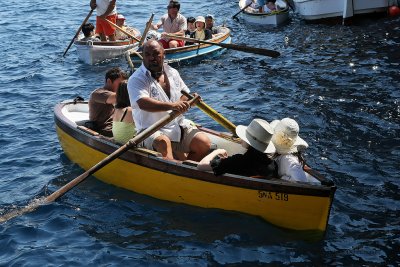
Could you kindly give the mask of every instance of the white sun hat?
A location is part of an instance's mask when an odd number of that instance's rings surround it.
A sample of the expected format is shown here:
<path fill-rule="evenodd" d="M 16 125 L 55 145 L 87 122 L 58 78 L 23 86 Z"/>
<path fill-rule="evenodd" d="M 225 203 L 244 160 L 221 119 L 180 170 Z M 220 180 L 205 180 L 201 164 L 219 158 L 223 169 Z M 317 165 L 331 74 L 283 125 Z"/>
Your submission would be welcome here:
<path fill-rule="evenodd" d="M 275 146 L 277 154 L 289 154 L 304 150 L 308 147 L 308 143 L 298 136 L 299 132 L 299 128 L 298 123 L 293 119 L 289 118 L 285 118 L 281 120 L 275 120 L 270 123 L 274 130 L 274 134 L 271 141 Z"/>
<path fill-rule="evenodd" d="M 197 18 L 196 16 L 195 24 L 198 22 L 203 22 L 205 26 L 205 18 L 202 16 L 198 16 Z"/>
<path fill-rule="evenodd" d="M 125 18 L 122 14 L 118 14 L 116 19 L 119 20 L 125 20 Z"/>
<path fill-rule="evenodd" d="M 263 153 L 275 153 L 275 149 L 274 144 L 270 142 L 274 132 L 273 129 L 267 121 L 260 119 L 253 119 L 249 125 L 249 126 L 238 125 L 236 128 L 236 133 L 241 139 L 254 148 L 259 151 Z"/>

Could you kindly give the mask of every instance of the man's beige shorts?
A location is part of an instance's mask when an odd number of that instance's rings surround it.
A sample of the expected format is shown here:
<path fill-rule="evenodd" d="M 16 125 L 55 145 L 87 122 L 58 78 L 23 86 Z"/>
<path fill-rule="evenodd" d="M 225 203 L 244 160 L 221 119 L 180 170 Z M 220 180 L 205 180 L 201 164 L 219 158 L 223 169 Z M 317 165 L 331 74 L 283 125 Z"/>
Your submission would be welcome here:
<path fill-rule="evenodd" d="M 183 137 L 180 142 L 171 142 L 173 151 L 177 151 L 186 153 L 190 152 L 190 144 L 193 139 L 197 134 L 202 132 L 194 125 L 190 125 L 186 127 L 181 127 Z M 146 148 L 152 150 L 154 150 L 153 145 L 154 140 L 158 137 L 165 134 L 160 131 L 158 131 L 143 141 L 142 145 Z"/>

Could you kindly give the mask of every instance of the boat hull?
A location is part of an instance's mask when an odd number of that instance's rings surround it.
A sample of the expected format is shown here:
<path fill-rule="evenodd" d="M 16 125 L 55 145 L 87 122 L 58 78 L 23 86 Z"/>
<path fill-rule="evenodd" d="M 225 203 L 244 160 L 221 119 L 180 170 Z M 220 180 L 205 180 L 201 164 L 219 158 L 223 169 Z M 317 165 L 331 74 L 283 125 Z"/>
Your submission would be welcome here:
<path fill-rule="evenodd" d="M 172 64 L 177 63 L 193 63 L 203 59 L 209 57 L 215 56 L 224 51 L 225 49 L 217 45 L 203 44 L 196 44 L 170 49 L 165 49 L 165 59 L 166 63 Z M 211 41 L 217 43 L 231 44 L 230 30 L 225 27 L 221 27 L 221 34 L 219 34 L 212 39 L 206 41 Z M 131 52 L 131 59 L 133 64 L 137 65 L 141 64 L 141 60 L 137 56 L 137 55 Z"/>
<path fill-rule="evenodd" d="M 92 65 L 99 63 L 105 60 L 110 59 L 116 58 L 123 55 L 127 51 L 131 49 L 137 49 L 138 44 L 129 42 L 114 42 L 115 46 L 110 43 L 109 45 L 105 44 L 108 42 L 89 42 L 75 41 L 74 43 L 77 50 L 79 60 L 87 64 Z"/>
<path fill-rule="evenodd" d="M 259 13 L 250 12 L 251 8 L 247 8 L 246 10 L 241 13 L 241 18 L 248 23 L 252 24 L 263 25 L 274 25 L 276 26 L 285 23 L 289 18 L 289 10 L 288 8 L 284 10 L 278 12 L 261 14 Z M 239 8 L 242 9 L 246 6 L 246 1 L 244 0 L 240 0 L 239 3 Z"/>
<path fill-rule="evenodd" d="M 327 226 L 331 206 L 335 190 L 334 186 L 299 186 L 292 183 L 260 179 L 231 175 L 216 177 L 211 173 L 198 171 L 196 167 L 184 164 L 172 163 L 152 154 L 147 154 L 140 151 L 130 150 L 97 172 L 95 176 L 102 181 L 109 184 L 160 199 L 207 208 L 214 208 L 245 213 L 258 216 L 271 223 L 280 227 L 296 230 L 309 230 L 324 232 Z M 61 145 L 68 158 L 86 170 L 99 162 L 119 147 L 112 142 L 100 138 L 78 128 L 77 125 L 66 120 L 62 113 L 62 104 L 55 107 L 55 118 L 57 134 Z"/>
<path fill-rule="evenodd" d="M 341 17 L 346 18 L 350 16 L 346 14 L 355 15 L 373 13 L 379 13 L 386 12 L 388 7 L 388 0 L 353 0 L 348 3 L 346 0 L 293 0 L 295 7 L 296 12 L 305 20 L 319 20 L 328 18 Z M 349 13 L 349 9 L 351 10 Z"/>

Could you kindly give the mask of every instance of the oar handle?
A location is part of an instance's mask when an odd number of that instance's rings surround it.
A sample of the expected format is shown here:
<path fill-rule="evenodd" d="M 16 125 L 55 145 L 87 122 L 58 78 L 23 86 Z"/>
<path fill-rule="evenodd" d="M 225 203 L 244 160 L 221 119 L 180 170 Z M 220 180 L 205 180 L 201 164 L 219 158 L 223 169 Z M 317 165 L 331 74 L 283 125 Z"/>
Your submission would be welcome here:
<path fill-rule="evenodd" d="M 133 35 L 124 30 L 120 27 L 114 23 L 109 20 L 105 18 L 104 19 L 105 21 L 109 23 L 109 24 L 113 26 L 118 30 L 122 32 L 131 38 L 137 41 L 137 42 L 141 41 Z"/>
<path fill-rule="evenodd" d="M 142 36 L 139 42 L 139 48 L 143 44 L 147 34 L 152 24 L 153 19 L 154 15 L 154 14 L 153 12 L 149 20 L 146 24 L 146 26 Z"/>
<path fill-rule="evenodd" d="M 66 54 L 69 49 L 74 41 L 76 37 L 77 37 L 83 26 L 88 20 L 92 14 L 94 10 L 95 9 L 91 9 L 90 11 L 80 26 L 76 32 L 74 36 L 70 42 L 63 55 L 64 58 Z"/>
<path fill-rule="evenodd" d="M 201 100 L 196 103 L 197 108 L 198 107 L 204 112 L 221 125 L 226 129 L 230 131 L 232 134 L 236 136 L 236 126 L 231 122 L 215 110 L 209 106 Z M 189 99 L 189 100 L 194 98 L 195 97 L 191 95 L 185 91 L 182 90 L 181 93 Z"/>

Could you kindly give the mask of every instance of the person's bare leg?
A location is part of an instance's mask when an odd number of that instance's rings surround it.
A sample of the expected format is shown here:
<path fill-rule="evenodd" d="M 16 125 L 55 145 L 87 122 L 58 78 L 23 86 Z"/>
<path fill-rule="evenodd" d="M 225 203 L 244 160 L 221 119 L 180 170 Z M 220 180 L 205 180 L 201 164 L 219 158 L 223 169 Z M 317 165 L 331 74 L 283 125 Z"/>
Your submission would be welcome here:
<path fill-rule="evenodd" d="M 116 41 L 116 39 L 115 34 L 111 34 L 113 35 L 109 35 L 108 38 L 109 41 Z"/>
<path fill-rule="evenodd" d="M 207 135 L 204 133 L 199 133 L 195 135 L 190 144 L 190 153 L 189 153 L 187 158 L 188 160 L 199 161 L 205 157 L 209 152 L 211 147 L 211 142 Z"/>
<path fill-rule="evenodd" d="M 177 48 L 178 46 L 178 42 L 174 40 L 173 40 L 169 42 L 169 48 Z"/>
<path fill-rule="evenodd" d="M 107 41 L 107 39 L 104 33 L 99 33 L 100 39 L 102 41 Z"/>
<path fill-rule="evenodd" d="M 153 141 L 153 146 L 157 152 L 160 152 L 165 159 L 169 160 L 173 160 L 172 148 L 170 139 L 166 136 L 164 135 L 162 135 L 158 137 Z"/>

